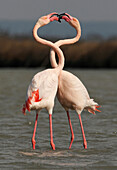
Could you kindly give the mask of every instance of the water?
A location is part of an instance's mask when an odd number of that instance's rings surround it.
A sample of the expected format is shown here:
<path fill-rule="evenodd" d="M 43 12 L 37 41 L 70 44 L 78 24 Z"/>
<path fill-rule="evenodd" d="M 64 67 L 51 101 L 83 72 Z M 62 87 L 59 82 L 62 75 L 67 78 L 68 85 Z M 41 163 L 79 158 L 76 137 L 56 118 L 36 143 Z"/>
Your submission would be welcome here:
<path fill-rule="evenodd" d="M 32 134 L 35 117 L 35 112 L 31 112 L 25 116 L 21 113 L 22 104 L 24 101 L 27 87 L 33 75 L 41 69 L 0 69 L 0 77 L 1 81 L 0 88 L 0 165 L 1 169 L 47 169 L 84 169 L 97 169 L 95 170 L 103 169 L 107 170 L 111 169 L 117 169 L 117 70 L 69 70 L 79 77 L 86 86 L 87 87 L 91 97 L 93 98 L 102 106 L 101 109 L 102 112 L 95 115 L 85 112 L 82 113 L 82 119 L 88 144 L 88 148 L 86 151 L 83 147 L 82 142 L 82 137 L 78 118 L 77 114 L 73 111 L 70 112 L 70 114 L 73 126 L 75 137 L 71 150 L 68 149 L 70 141 L 70 132 L 67 119 L 67 115 L 56 99 L 54 111 L 53 116 L 53 124 L 54 142 L 56 146 L 56 150 L 53 152 L 50 146 L 49 131 L 49 124 L 48 115 L 46 111 L 44 110 L 40 113 L 38 122 L 38 126 L 36 136 L 36 150 L 32 151 L 31 140 Z"/>

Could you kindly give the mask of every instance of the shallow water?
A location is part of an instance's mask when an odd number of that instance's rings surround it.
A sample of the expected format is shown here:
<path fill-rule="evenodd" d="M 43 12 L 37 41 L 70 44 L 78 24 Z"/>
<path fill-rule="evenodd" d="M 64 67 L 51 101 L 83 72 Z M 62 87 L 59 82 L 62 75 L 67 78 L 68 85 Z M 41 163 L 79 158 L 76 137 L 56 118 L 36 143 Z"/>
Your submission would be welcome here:
<path fill-rule="evenodd" d="M 53 124 L 54 142 L 56 146 L 56 150 L 53 152 L 50 146 L 49 131 L 49 121 L 47 112 L 44 110 L 40 113 L 39 117 L 37 130 L 36 137 L 36 150 L 32 151 L 31 140 L 32 135 L 35 116 L 35 112 L 31 112 L 25 116 L 21 113 L 22 105 L 24 103 L 26 91 L 28 85 L 32 77 L 40 69 L 0 69 L 0 77 L 1 81 L 0 86 L 0 151 L 0 165 L 1 169 L 61 169 L 105 169 L 105 170 L 112 169 L 117 169 L 117 70 L 69 70 L 80 78 L 87 88 L 91 97 L 95 99 L 102 107 L 100 108 L 101 112 L 94 115 L 87 112 L 82 112 L 82 119 L 84 127 L 88 145 L 88 149 L 86 151 L 83 147 L 83 141 L 78 118 L 77 114 L 73 111 L 70 112 L 70 114 L 73 126 L 75 137 L 71 150 L 69 150 L 70 136 L 70 132 L 67 119 L 67 116 L 64 110 L 61 106 L 56 99 L 54 111 L 53 116 Z"/>

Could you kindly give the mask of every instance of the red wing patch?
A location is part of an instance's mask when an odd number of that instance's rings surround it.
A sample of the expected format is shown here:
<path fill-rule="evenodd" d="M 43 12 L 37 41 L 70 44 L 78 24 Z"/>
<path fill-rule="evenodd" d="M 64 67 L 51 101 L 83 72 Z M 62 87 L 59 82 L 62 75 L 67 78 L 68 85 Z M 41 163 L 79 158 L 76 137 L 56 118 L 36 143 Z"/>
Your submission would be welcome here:
<path fill-rule="evenodd" d="M 32 97 L 36 98 L 35 99 L 35 102 L 38 102 L 42 100 L 42 99 L 43 98 L 39 99 L 39 89 L 37 90 L 32 92 Z"/>
<path fill-rule="evenodd" d="M 30 107 L 29 106 L 31 103 L 32 97 L 29 97 L 27 101 L 26 102 L 26 107 L 29 112 L 30 112 Z"/>
<path fill-rule="evenodd" d="M 26 111 L 27 109 L 30 113 L 30 107 L 31 101 L 34 97 L 34 101 L 37 102 L 41 101 L 42 99 L 41 97 L 39 100 L 39 89 L 37 89 L 37 90 L 32 92 L 32 96 L 28 98 L 24 105 L 23 104 L 22 112 L 25 116 L 26 115 Z"/>

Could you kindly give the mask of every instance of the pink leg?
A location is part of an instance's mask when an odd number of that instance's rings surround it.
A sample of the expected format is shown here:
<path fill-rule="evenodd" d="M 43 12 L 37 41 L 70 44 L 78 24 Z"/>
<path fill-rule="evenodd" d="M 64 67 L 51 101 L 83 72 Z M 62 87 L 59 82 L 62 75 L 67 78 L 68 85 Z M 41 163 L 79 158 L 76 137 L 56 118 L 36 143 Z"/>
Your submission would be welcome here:
<path fill-rule="evenodd" d="M 53 137 L 52 126 L 52 116 L 53 115 L 49 114 L 49 118 L 50 126 L 50 141 L 51 139 L 50 143 L 53 150 L 55 150 L 55 145 L 53 141 Z"/>
<path fill-rule="evenodd" d="M 71 140 L 69 148 L 70 150 L 74 139 L 74 135 L 72 126 L 71 121 L 68 110 L 67 113 L 69 123 L 71 134 Z"/>
<path fill-rule="evenodd" d="M 35 149 L 35 143 L 36 145 L 35 136 L 36 130 L 38 117 L 38 114 L 36 114 L 36 118 L 34 128 L 32 140 L 32 144 L 34 151 Z"/>
<path fill-rule="evenodd" d="M 85 149 L 87 149 L 87 141 L 86 140 L 84 131 L 82 122 L 81 117 L 80 113 L 79 115 L 78 113 L 79 117 L 80 123 L 82 133 L 83 139 L 84 144 L 83 142 L 83 144 Z"/>

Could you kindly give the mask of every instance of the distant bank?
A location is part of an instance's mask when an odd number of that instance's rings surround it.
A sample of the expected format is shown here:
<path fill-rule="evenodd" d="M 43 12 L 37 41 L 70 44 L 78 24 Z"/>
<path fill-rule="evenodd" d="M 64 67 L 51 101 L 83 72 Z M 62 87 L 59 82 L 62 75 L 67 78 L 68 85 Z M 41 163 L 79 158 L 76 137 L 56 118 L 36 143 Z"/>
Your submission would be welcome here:
<path fill-rule="evenodd" d="M 82 30 L 82 36 L 81 38 L 85 40 L 88 39 L 92 38 L 92 37 L 96 39 L 108 39 L 111 37 L 117 37 L 117 22 L 84 22 L 80 21 L 81 26 Z M 28 20 L 30 21 L 20 20 L 14 21 L 10 20 L 8 21 L 2 20 L 4 21 L 0 21 L 0 32 L 6 32 L 13 36 L 16 35 L 23 35 L 32 37 L 32 30 L 36 21 Z M 40 34 L 41 36 L 58 37 L 62 38 L 67 37 L 65 38 L 72 37 L 75 35 L 75 31 L 69 24 L 64 21 L 63 20 L 61 24 L 55 21 L 51 23 L 40 29 Z"/>
<path fill-rule="evenodd" d="M 103 41 L 99 42 L 93 41 L 86 42 L 88 41 L 80 41 L 80 42 L 73 45 L 70 45 L 62 46 L 62 49 L 64 53 L 65 57 L 65 67 L 80 68 L 117 68 L 117 40 L 113 41 L 111 40 L 109 41 Z M 50 48 L 41 44 L 37 43 L 35 40 L 27 38 L 23 39 L 19 38 L 20 39 L 5 37 L 7 36 L 0 36 L 0 66 L 1 68 L 6 67 L 51 67 L 49 58 Z"/>

